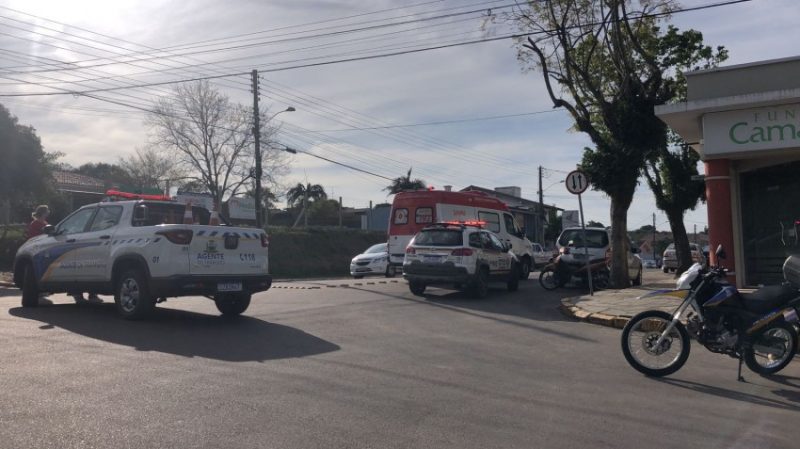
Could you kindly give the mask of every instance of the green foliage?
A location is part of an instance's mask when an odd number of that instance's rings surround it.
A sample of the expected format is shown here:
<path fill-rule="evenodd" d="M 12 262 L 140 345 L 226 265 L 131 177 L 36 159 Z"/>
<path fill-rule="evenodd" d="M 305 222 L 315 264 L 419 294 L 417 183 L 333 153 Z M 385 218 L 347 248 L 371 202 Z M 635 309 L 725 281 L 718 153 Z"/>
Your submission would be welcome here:
<path fill-rule="evenodd" d="M 269 251 L 270 271 L 276 278 L 291 278 L 337 276 L 348 276 L 350 259 L 373 244 L 386 242 L 386 233 L 352 230 L 302 228 L 302 230 L 270 227 L 270 247 Z"/>
<path fill-rule="evenodd" d="M 589 220 L 586 224 L 587 227 L 591 227 L 606 228 L 606 226 L 600 222 Z"/>
<path fill-rule="evenodd" d="M 132 177 L 128 171 L 118 165 L 105 163 L 86 163 L 71 171 L 77 173 L 96 178 L 104 182 L 106 188 L 137 185 L 137 180 Z"/>
<path fill-rule="evenodd" d="M 652 13 L 668 13 L 676 6 L 674 1 L 590 0 L 532 0 L 516 11 L 500 15 L 517 25 L 521 31 L 536 33 L 520 43 L 518 57 L 524 67 L 542 71 L 547 91 L 555 107 L 564 107 L 572 116 L 577 130 L 587 134 L 595 146 L 584 150 L 581 167 L 587 173 L 594 188 L 607 193 L 611 199 L 612 255 L 612 282 L 616 285 L 627 285 L 626 255 L 627 251 L 627 212 L 646 162 L 655 158 L 668 146 L 668 128 L 654 113 L 654 107 L 673 101 L 685 92 L 684 68 L 707 64 L 725 56 L 724 49 L 714 50 L 702 45 L 702 34 L 693 30 L 682 32 L 671 26 L 664 30 L 658 26 L 665 16 L 653 17 Z"/>
<path fill-rule="evenodd" d="M 640 227 L 636 232 L 652 232 L 654 229 L 653 225 L 644 225 Z"/>
<path fill-rule="evenodd" d="M 4 106 L 0 105 L 0 169 L 0 209 L 4 206 L 1 202 L 6 201 L 9 208 L 12 212 L 10 217 L 11 221 L 19 221 L 30 220 L 30 213 L 35 205 L 45 203 L 49 197 L 55 194 L 51 175 L 56 160 L 60 153 L 46 153 L 33 127 L 20 124 L 15 116 L 10 113 Z"/>
<path fill-rule="evenodd" d="M 299 183 L 287 191 L 287 203 L 290 208 L 298 205 L 302 206 L 306 194 L 309 203 L 319 200 L 327 199 L 327 194 L 324 189 L 324 187 L 318 184 L 311 184 L 309 183 L 305 184 Z"/>
<path fill-rule="evenodd" d="M 411 175 L 412 169 L 410 168 L 406 175 L 394 179 L 391 184 L 384 189 L 390 193 L 388 194 L 394 194 L 409 190 L 421 190 L 426 188 L 426 183 L 420 179 L 411 179 Z"/>
<path fill-rule="evenodd" d="M 339 217 L 339 205 L 338 201 L 329 199 L 328 199 L 314 201 L 309 207 L 309 221 L 316 226 L 333 226 L 338 225 Z"/>

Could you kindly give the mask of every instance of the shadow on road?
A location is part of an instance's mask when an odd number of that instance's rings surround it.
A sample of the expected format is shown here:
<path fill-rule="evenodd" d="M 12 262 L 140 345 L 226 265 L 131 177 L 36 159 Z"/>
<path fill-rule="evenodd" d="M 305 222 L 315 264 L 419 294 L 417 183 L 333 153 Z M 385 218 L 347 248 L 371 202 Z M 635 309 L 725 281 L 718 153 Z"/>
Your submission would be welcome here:
<path fill-rule="evenodd" d="M 502 315 L 536 321 L 574 321 L 563 316 L 556 308 L 560 302 L 551 298 L 532 298 L 528 295 L 530 288 L 525 291 L 521 288 L 518 292 L 512 293 L 494 288 L 490 292 L 488 297 L 483 299 L 470 298 L 466 292 L 456 291 L 447 292 L 443 295 L 433 295 L 426 293 L 424 297 L 404 296 L 366 288 L 350 287 L 351 290 L 359 290 L 394 299 L 409 301 L 458 313 L 506 324 L 511 326 L 520 327 L 579 341 L 590 342 L 595 341 L 581 336 L 528 322 L 497 316 Z"/>
<path fill-rule="evenodd" d="M 118 317 L 114 304 L 78 306 L 67 303 L 33 309 L 17 308 L 10 309 L 9 313 L 14 316 L 42 322 L 41 333 L 56 327 L 87 337 L 133 348 L 142 351 L 155 351 L 189 357 L 201 357 L 233 362 L 260 361 L 308 356 L 339 350 L 339 346 L 292 327 L 271 323 L 252 317 L 242 316 L 231 319 L 187 311 L 157 308 L 152 317 L 145 321 L 127 321 Z"/>
<path fill-rule="evenodd" d="M 755 405 L 768 407 L 785 410 L 800 411 L 800 405 L 796 405 L 777 400 L 762 397 L 742 392 L 685 380 L 663 378 L 654 380 L 681 388 L 697 392 L 740 401 Z M 790 395 L 784 394 L 789 390 L 777 390 L 772 392 L 779 396 L 784 397 L 793 402 L 798 402 L 798 394 L 794 392 Z"/>

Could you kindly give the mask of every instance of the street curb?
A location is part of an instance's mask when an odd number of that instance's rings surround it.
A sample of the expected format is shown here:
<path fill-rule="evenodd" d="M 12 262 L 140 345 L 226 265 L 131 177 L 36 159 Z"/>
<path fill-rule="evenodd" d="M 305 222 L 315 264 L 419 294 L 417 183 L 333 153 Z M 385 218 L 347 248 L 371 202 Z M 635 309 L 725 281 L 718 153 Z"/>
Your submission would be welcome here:
<path fill-rule="evenodd" d="M 581 297 L 570 297 L 561 299 L 560 311 L 565 315 L 576 319 L 582 321 L 594 324 L 621 329 L 625 326 L 631 317 L 623 315 L 613 315 L 597 312 L 596 313 L 588 312 L 576 305 L 576 299 Z"/>
<path fill-rule="evenodd" d="M 12 283 L 10 282 L 0 281 L 0 287 L 11 288 L 16 288 L 16 286 Z"/>

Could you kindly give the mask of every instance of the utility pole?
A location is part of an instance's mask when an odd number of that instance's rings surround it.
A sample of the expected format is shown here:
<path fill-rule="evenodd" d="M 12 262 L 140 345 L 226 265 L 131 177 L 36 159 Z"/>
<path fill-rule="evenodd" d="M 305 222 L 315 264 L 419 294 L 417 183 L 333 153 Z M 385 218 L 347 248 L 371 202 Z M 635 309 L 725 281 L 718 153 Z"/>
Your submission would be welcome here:
<path fill-rule="evenodd" d="M 656 214 L 654 213 L 652 214 L 653 220 L 653 244 L 652 248 L 653 254 L 653 260 L 656 261 Z"/>
<path fill-rule="evenodd" d="M 262 183 L 261 185 L 262 175 L 262 161 L 260 145 L 260 127 L 259 94 L 259 88 L 258 71 L 254 69 L 251 73 L 252 79 L 253 105 L 254 123 L 253 130 L 255 154 L 255 191 L 254 196 L 255 202 L 256 222 L 257 228 L 261 228 L 263 223 L 261 197 Z"/>
<path fill-rule="evenodd" d="M 536 236 L 540 244 L 545 245 L 544 238 L 544 217 L 543 194 L 542 179 L 543 171 L 543 167 L 539 165 L 538 170 L 539 192 L 539 210 L 537 228 L 537 234 Z"/>
<path fill-rule="evenodd" d="M 698 225 L 694 224 L 694 242 L 696 245 L 698 240 L 697 235 L 697 226 Z"/>
<path fill-rule="evenodd" d="M 303 208 L 304 214 L 303 213 L 304 219 L 304 227 L 307 228 L 308 226 L 308 191 L 310 186 L 311 185 L 307 183 L 304 194 L 304 204 Z"/>
<path fill-rule="evenodd" d="M 339 228 L 342 228 L 343 220 L 343 212 L 342 208 L 343 208 L 342 202 L 342 198 L 340 195 L 339 199 L 338 224 Z"/>

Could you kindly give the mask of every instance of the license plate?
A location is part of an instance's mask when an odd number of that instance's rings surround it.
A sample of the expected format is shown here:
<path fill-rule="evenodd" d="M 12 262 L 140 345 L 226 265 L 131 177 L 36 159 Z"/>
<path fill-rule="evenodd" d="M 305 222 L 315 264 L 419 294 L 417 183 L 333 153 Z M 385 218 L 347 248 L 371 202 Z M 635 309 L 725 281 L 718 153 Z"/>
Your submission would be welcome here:
<path fill-rule="evenodd" d="M 429 256 L 424 256 L 424 262 L 426 262 L 437 263 L 441 261 L 441 256 L 435 255 L 427 255 Z"/>
<path fill-rule="evenodd" d="M 242 291 L 242 282 L 222 282 L 218 284 L 218 292 L 225 292 Z"/>

